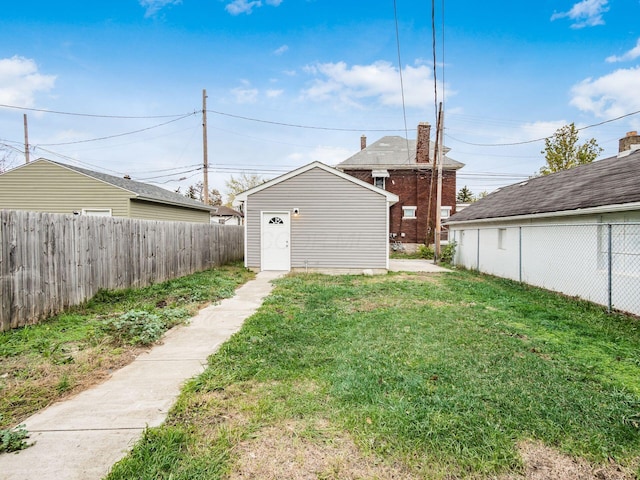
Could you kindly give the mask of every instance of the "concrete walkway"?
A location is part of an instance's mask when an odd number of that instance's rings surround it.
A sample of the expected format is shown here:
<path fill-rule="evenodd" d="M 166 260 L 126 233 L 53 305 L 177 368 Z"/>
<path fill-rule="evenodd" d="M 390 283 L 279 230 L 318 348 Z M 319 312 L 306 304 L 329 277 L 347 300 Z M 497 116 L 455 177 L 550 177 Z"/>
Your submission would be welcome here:
<path fill-rule="evenodd" d="M 162 344 L 141 355 L 131 364 L 117 371 L 105 382 L 62 402 L 56 403 L 24 421 L 35 445 L 16 454 L 0 454 L 0 479 L 5 480 L 90 480 L 103 478 L 114 464 L 131 449 L 147 426 L 152 427 L 162 424 L 180 391 L 184 381 L 202 372 L 206 366 L 208 356 L 241 327 L 245 319 L 253 314 L 272 289 L 271 280 L 281 276 L 284 272 L 260 272 L 257 277 L 239 288 L 235 296 L 200 311 L 187 326 L 175 328 L 165 336 Z"/>
<path fill-rule="evenodd" d="M 425 272 L 430 273 L 447 272 L 449 270 L 434 264 L 432 260 L 412 259 L 389 259 L 389 270 L 397 272 L 401 271 L 412 272 Z"/>

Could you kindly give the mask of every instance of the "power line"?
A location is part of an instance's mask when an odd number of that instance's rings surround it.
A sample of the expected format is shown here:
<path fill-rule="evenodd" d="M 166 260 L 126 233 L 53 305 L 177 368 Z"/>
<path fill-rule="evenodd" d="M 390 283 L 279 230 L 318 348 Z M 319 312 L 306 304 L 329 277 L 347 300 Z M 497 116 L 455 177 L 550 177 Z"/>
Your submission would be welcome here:
<path fill-rule="evenodd" d="M 403 129 L 373 129 L 361 128 L 357 129 L 351 128 L 340 128 L 332 127 L 314 126 L 298 124 L 292 124 L 283 122 L 279 122 L 260 119 L 243 116 L 207 109 L 207 112 L 222 116 L 255 122 L 275 125 L 296 128 L 318 130 L 352 132 L 360 132 L 364 131 L 371 132 L 403 132 Z"/>
<path fill-rule="evenodd" d="M 411 162 L 410 161 L 410 152 L 408 136 L 407 118 L 406 111 L 406 107 L 404 86 L 402 70 L 401 53 L 398 19 L 397 8 L 397 2 L 398 1 L 394 0 L 393 4 L 394 8 L 395 30 L 396 35 L 397 53 L 399 72 L 401 95 L 402 106 L 404 125 L 404 129 L 407 148 L 407 163 Z"/>
<path fill-rule="evenodd" d="M 485 144 L 473 143 L 464 141 L 447 134 L 447 137 L 464 144 L 471 145 L 471 146 L 488 147 L 515 146 L 528 144 L 540 142 L 552 137 L 552 135 L 545 137 L 524 141 L 509 143 Z M 580 131 L 599 126 L 619 120 L 640 113 L 640 110 L 632 112 L 617 117 L 593 124 L 578 128 L 575 130 Z"/>
<path fill-rule="evenodd" d="M 183 117 L 196 113 L 194 112 L 187 114 L 181 113 L 181 114 L 146 116 L 135 116 L 115 115 L 93 114 L 70 112 L 57 111 L 53 110 L 40 109 L 25 107 L 4 104 L 0 104 L 0 107 L 5 108 L 53 114 L 75 116 L 98 118 L 127 119 L 147 119 L 164 118 Z"/>
<path fill-rule="evenodd" d="M 169 121 L 159 124 L 141 129 L 133 131 L 116 134 L 108 136 L 69 142 L 54 143 L 48 144 L 40 144 L 43 146 L 57 146 L 77 144 L 98 141 L 120 137 L 134 134 L 139 133 L 164 126 L 171 123 L 178 121 L 191 116 L 195 115 L 195 113 L 191 113 L 181 117 L 173 119 Z"/>

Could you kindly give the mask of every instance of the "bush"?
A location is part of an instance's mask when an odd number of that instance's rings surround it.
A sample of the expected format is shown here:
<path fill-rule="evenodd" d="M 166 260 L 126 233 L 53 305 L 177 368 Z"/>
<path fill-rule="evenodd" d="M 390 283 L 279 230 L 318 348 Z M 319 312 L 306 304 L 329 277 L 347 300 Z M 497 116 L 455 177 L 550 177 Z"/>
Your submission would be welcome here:
<path fill-rule="evenodd" d="M 441 250 L 441 254 L 440 261 L 444 263 L 452 263 L 455 254 L 456 246 L 457 245 L 455 241 L 451 241 L 445 246 Z"/>
<path fill-rule="evenodd" d="M 108 319 L 103 323 L 102 328 L 105 333 L 113 338 L 116 343 L 130 344 L 135 345 L 149 345 L 156 342 L 160 338 L 167 328 L 165 321 L 157 315 L 141 310 L 132 310 L 117 317 Z"/>
<path fill-rule="evenodd" d="M 428 259 L 433 259 L 434 257 L 434 248 L 428 245 L 419 245 L 417 249 L 417 253 L 419 257 L 419 258 Z"/>

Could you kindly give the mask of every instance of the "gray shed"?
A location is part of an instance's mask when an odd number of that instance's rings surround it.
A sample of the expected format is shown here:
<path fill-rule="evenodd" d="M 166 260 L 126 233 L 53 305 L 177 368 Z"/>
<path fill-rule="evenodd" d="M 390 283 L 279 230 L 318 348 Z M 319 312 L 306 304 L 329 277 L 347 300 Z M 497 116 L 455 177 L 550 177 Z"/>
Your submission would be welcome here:
<path fill-rule="evenodd" d="M 241 205 L 245 216 L 245 265 L 253 270 L 316 271 L 331 273 L 360 273 L 367 272 L 380 273 L 388 271 L 389 245 L 388 229 L 389 221 L 389 207 L 398 201 L 398 196 L 318 162 L 314 162 L 241 193 L 236 198 L 233 205 Z"/>

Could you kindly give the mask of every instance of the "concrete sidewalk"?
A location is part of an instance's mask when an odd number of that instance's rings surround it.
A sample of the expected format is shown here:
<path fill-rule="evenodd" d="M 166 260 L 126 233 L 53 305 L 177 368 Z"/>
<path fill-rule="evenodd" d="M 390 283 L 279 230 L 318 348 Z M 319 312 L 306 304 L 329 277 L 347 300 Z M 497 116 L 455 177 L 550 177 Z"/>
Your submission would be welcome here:
<path fill-rule="evenodd" d="M 420 272 L 433 273 L 448 272 L 449 270 L 434 264 L 432 260 L 414 259 L 389 259 L 389 271 L 399 272 L 403 271 L 408 272 Z"/>
<path fill-rule="evenodd" d="M 271 280 L 281 276 L 284 272 L 260 272 L 257 277 L 239 288 L 235 296 L 200 311 L 187 326 L 175 328 L 165 336 L 162 344 L 141 355 L 131 364 L 117 371 L 106 381 L 72 398 L 55 404 L 29 418 L 24 422 L 35 445 L 17 454 L 0 454 L 0 479 L 5 480 L 90 480 L 103 478 L 114 464 L 131 449 L 147 426 L 152 427 L 162 424 L 180 391 L 184 381 L 202 372 L 206 366 L 208 356 L 241 327 L 245 319 L 253 314 L 272 289 Z"/>

